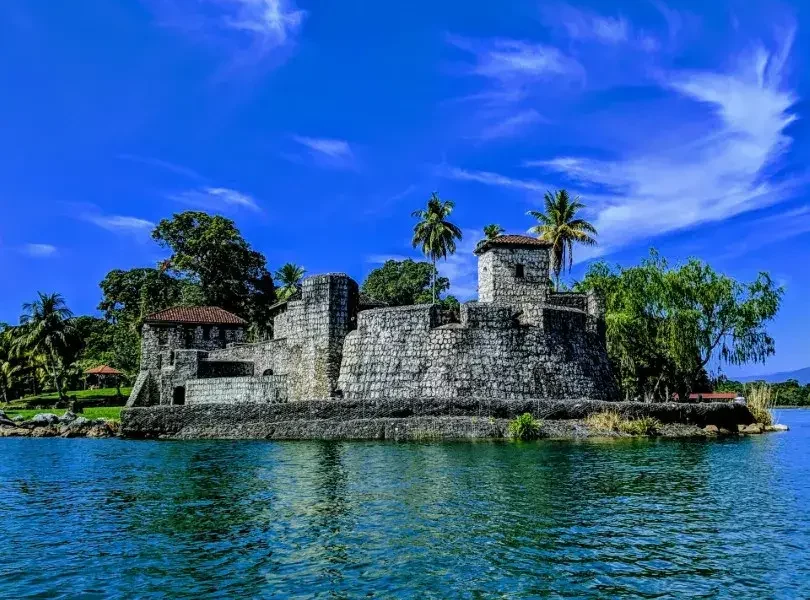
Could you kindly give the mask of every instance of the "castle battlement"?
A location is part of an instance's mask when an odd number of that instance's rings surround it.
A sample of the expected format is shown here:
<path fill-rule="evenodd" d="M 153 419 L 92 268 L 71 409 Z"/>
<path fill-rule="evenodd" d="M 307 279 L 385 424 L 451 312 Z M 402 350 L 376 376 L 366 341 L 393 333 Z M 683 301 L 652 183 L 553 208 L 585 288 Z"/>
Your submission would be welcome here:
<path fill-rule="evenodd" d="M 592 294 L 554 293 L 549 275 L 550 249 L 546 243 L 524 236 L 506 235 L 480 243 L 475 252 L 478 257 L 479 299 L 461 305 L 458 315 L 437 305 L 372 308 L 359 294 L 357 283 L 344 273 L 331 273 L 305 278 L 298 293 L 272 307 L 274 340 L 244 344 L 244 321 L 218 308 L 170 309 L 149 317 L 144 328 L 141 371 L 128 405 L 269 402 L 338 398 L 497 398 L 613 399 L 617 392 L 606 354 L 602 306 Z"/>

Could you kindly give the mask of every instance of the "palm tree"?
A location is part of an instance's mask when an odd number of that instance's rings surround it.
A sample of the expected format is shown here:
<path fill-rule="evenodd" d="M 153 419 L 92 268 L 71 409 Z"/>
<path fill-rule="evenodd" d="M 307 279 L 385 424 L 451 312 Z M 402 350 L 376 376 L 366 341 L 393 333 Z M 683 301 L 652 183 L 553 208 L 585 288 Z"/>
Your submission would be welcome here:
<path fill-rule="evenodd" d="M 73 315 L 60 294 L 45 294 L 39 291 L 37 301 L 24 304 L 19 337 L 14 341 L 17 353 L 27 352 L 33 355 L 42 357 L 43 363 L 53 381 L 59 397 L 64 397 L 60 380 L 60 376 L 67 363 L 75 356 L 76 330 L 71 320 Z"/>
<path fill-rule="evenodd" d="M 450 201 L 442 201 L 436 192 L 433 192 L 425 209 L 414 211 L 411 215 L 419 220 L 414 228 L 412 243 L 414 248 L 420 246 L 423 253 L 432 260 L 433 265 L 432 292 L 434 305 L 436 301 L 436 262 L 438 258 L 446 258 L 448 254 L 453 254 L 456 249 L 456 240 L 462 240 L 462 232 L 457 226 L 447 220 L 454 207 L 454 203 Z"/>
<path fill-rule="evenodd" d="M 497 224 L 489 224 L 484 227 L 483 231 L 487 240 L 491 240 L 503 234 L 505 230 L 501 226 Z"/>
<path fill-rule="evenodd" d="M 563 189 L 552 193 L 547 191 L 544 196 L 545 206 L 545 212 L 530 210 L 527 214 L 537 220 L 538 224 L 529 229 L 529 232 L 550 243 L 552 247 L 552 269 L 555 275 L 557 289 L 560 284 L 560 276 L 567 262 L 569 273 L 573 263 L 573 243 L 579 243 L 589 246 L 598 244 L 594 236 L 598 234 L 594 226 L 586 220 L 576 217 L 577 212 L 584 207 L 577 197 L 571 200 L 567 191 Z"/>
<path fill-rule="evenodd" d="M 276 281 L 281 287 L 280 296 L 282 299 L 287 298 L 293 294 L 297 289 L 306 271 L 304 268 L 292 263 L 287 263 L 275 272 L 274 277 Z"/>
<path fill-rule="evenodd" d="M 8 403 L 8 395 L 15 383 L 17 374 L 21 371 L 22 367 L 14 361 L 12 346 L 12 329 L 0 324 L 0 391 L 2 394 L 4 403 Z"/>

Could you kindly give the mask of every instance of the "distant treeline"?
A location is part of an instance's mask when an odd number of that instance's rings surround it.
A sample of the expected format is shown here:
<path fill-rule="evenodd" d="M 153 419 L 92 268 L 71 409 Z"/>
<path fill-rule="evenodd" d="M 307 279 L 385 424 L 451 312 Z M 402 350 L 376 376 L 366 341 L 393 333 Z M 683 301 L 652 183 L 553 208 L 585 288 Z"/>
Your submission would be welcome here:
<path fill-rule="evenodd" d="M 792 379 L 779 383 L 767 383 L 764 381 L 759 381 L 744 383 L 724 378 L 720 378 L 715 384 L 715 391 L 720 392 L 735 392 L 746 396 L 746 391 L 757 385 L 766 385 L 771 388 L 774 399 L 774 404 L 778 406 L 810 406 L 810 384 L 802 386 L 797 380 Z"/>

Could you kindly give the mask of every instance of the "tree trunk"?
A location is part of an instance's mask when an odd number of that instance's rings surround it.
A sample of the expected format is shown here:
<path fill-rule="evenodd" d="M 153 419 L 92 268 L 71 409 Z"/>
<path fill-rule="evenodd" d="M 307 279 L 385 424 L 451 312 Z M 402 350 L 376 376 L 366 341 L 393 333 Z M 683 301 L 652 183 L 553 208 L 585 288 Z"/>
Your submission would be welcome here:
<path fill-rule="evenodd" d="M 54 368 L 52 372 L 52 375 L 57 393 L 58 398 L 59 400 L 63 399 L 63 395 L 61 386 L 58 375 L 58 371 Z"/>
<path fill-rule="evenodd" d="M 433 304 L 436 304 L 436 260 L 435 255 L 432 259 L 433 266 L 432 281 L 432 292 Z"/>

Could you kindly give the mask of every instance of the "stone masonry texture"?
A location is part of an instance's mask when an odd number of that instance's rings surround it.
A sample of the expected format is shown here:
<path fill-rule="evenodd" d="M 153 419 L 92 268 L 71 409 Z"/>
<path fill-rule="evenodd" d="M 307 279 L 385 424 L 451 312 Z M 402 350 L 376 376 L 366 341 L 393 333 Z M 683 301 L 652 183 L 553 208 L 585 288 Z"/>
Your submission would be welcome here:
<path fill-rule="evenodd" d="M 246 344 L 243 326 L 234 324 L 193 325 L 152 323 L 143 327 L 141 371 L 127 406 L 165 406 L 184 411 L 195 405 L 234 405 L 237 410 L 248 410 L 249 405 L 279 405 L 320 399 L 330 402 L 355 399 L 372 400 L 499 398 L 509 400 L 540 398 L 565 400 L 618 400 L 618 392 L 605 349 L 603 308 L 594 296 L 553 292 L 549 277 L 549 249 L 543 246 L 533 248 L 496 245 L 479 253 L 479 301 L 462 304 L 458 316 L 431 304 L 359 311 L 358 284 L 341 272 L 305 278 L 299 296 L 279 306 L 273 322 L 274 339 Z"/>

